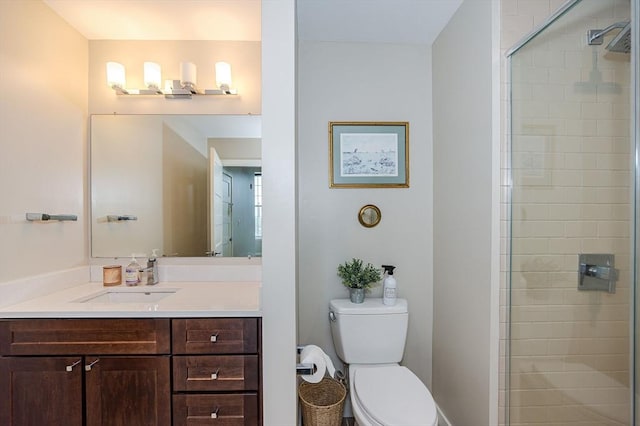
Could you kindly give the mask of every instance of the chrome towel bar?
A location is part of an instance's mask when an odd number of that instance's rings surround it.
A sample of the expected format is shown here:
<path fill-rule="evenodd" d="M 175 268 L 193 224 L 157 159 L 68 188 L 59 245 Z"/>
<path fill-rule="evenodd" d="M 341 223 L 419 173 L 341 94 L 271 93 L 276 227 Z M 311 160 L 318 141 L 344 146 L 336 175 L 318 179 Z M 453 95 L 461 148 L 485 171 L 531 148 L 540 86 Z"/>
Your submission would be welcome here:
<path fill-rule="evenodd" d="M 107 217 L 107 221 L 110 222 L 131 221 L 136 221 L 138 217 L 131 215 L 108 215 Z"/>
<path fill-rule="evenodd" d="M 51 215 L 43 213 L 26 213 L 26 221 L 49 221 L 51 220 L 56 221 L 77 221 L 77 215 Z"/>

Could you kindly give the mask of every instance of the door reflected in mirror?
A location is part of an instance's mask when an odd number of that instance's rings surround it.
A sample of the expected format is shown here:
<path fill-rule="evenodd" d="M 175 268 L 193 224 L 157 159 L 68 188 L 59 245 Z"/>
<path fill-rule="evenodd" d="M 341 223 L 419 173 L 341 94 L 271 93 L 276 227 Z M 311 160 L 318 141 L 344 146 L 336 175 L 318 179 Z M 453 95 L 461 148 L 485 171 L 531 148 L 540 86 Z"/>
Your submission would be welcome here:
<path fill-rule="evenodd" d="M 162 256 L 177 257 L 221 256 L 232 257 L 262 256 L 261 120 L 260 116 L 214 115 L 92 115 L 91 120 L 91 174 L 92 257 L 120 257 L 149 255 L 155 247 Z"/>

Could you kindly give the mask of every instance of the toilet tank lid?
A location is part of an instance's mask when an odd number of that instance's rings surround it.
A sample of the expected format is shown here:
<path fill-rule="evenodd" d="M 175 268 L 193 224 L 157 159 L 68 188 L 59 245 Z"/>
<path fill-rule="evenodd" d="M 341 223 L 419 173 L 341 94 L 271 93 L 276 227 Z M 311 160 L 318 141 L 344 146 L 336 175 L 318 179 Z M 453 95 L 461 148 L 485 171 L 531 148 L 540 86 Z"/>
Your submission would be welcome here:
<path fill-rule="evenodd" d="M 339 314 L 365 315 L 396 314 L 408 313 L 408 305 L 406 299 L 397 299 L 396 304 L 392 306 L 384 305 L 382 302 L 383 298 L 365 298 L 365 302 L 356 304 L 351 302 L 350 299 L 334 299 L 330 301 L 330 310 Z"/>

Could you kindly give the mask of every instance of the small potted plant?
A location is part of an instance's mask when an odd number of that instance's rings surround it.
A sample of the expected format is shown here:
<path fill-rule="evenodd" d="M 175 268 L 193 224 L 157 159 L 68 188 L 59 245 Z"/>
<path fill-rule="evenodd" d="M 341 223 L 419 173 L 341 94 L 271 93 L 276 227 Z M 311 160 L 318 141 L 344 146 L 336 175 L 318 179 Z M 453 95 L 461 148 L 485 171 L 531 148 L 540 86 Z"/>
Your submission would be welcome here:
<path fill-rule="evenodd" d="M 370 263 L 365 265 L 361 259 L 354 258 L 349 262 L 337 266 L 338 275 L 342 280 L 343 285 L 349 289 L 350 293 L 350 298 L 352 303 L 361 303 L 364 301 L 365 291 L 374 286 L 381 278 L 380 270 L 376 268 Z"/>

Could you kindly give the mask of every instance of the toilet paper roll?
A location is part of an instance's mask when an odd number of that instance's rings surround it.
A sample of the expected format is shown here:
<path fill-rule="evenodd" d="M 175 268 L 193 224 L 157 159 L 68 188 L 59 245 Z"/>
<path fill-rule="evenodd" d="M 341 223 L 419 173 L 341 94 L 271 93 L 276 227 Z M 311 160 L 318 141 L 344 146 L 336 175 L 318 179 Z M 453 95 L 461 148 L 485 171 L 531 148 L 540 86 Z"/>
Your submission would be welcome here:
<path fill-rule="evenodd" d="M 316 373 L 309 375 L 301 375 L 302 379 L 311 383 L 317 383 L 321 381 L 327 371 L 331 377 L 335 377 L 335 368 L 331 359 L 321 348 L 315 345 L 305 345 L 300 355 L 300 362 L 303 364 L 313 364 L 316 368 Z"/>

